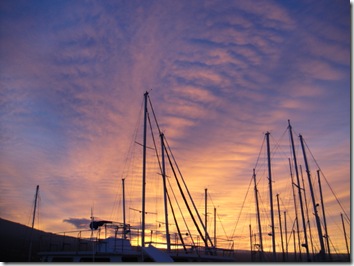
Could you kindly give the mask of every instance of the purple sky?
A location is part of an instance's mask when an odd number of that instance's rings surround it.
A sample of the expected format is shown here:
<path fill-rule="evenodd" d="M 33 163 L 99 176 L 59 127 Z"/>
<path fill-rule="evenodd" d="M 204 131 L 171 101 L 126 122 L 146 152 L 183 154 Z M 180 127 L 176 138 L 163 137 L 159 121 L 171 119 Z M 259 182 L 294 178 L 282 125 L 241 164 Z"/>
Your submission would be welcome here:
<path fill-rule="evenodd" d="M 113 206 L 120 196 L 122 177 L 126 177 L 129 189 L 140 194 L 139 182 L 130 177 L 125 163 L 136 127 L 144 92 L 149 91 L 157 116 L 195 198 L 202 209 L 204 188 L 208 188 L 228 235 L 232 235 L 252 175 L 265 133 L 269 131 L 273 142 L 283 140 L 282 148 L 288 152 L 288 135 L 283 136 L 290 118 L 296 136 L 302 135 L 348 215 L 350 206 L 350 2 L 345 1 L 184 1 L 34 1 L 3 0 L 0 4 L 0 151 L 0 217 L 28 225 L 36 186 L 40 186 L 40 229 L 54 232 L 74 229 L 70 221 L 79 221 L 90 216 L 90 209 L 94 204 L 96 216 L 106 219 L 122 219 L 113 215 Z M 326 202 L 334 229 L 340 223 L 340 209 L 333 197 Z M 237 228 L 235 235 L 248 235 L 248 215 Z M 282 193 L 288 199 L 280 175 L 275 182 L 275 193 Z M 140 209 L 139 205 L 133 197 L 129 202 L 131 207 Z M 312 165 L 312 176 L 316 177 L 317 166 Z M 136 217 L 131 213 L 131 223 L 137 223 Z M 254 216 L 255 207 L 251 204 L 249 211 Z M 342 241 L 337 250 L 345 252 Z M 247 196 L 254 200 L 252 188 Z M 326 195 L 333 196 L 327 188 Z"/>

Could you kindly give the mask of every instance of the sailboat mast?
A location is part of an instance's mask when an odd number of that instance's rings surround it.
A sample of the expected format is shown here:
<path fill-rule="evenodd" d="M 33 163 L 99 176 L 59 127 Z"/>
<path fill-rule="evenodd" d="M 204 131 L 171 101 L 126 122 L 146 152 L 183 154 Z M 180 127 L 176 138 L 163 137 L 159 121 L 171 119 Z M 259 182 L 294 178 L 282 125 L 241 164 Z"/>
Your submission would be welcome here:
<path fill-rule="evenodd" d="M 275 235 L 274 220 L 273 203 L 272 182 L 271 167 L 270 148 L 269 137 L 270 133 L 268 132 L 264 135 L 266 135 L 267 144 L 267 148 L 268 166 L 268 176 L 269 184 L 270 202 L 270 209 L 271 221 L 272 239 L 273 257 L 273 261 L 276 261 L 276 254 Z"/>
<path fill-rule="evenodd" d="M 165 221 L 166 235 L 167 249 L 168 253 L 170 250 L 170 238 L 169 229 L 168 216 L 167 199 L 167 195 L 166 178 L 165 161 L 164 150 L 165 152 L 164 138 L 164 134 L 162 133 L 160 133 L 161 142 L 161 146 L 162 150 L 161 149 L 162 165 L 162 171 L 163 185 L 164 199 L 164 203 Z"/>
<path fill-rule="evenodd" d="M 299 176 L 297 163 L 295 150 L 293 137 L 291 124 L 289 119 L 288 122 L 289 126 L 288 126 L 290 134 L 292 150 L 293 152 L 294 163 L 297 181 L 297 185 L 299 197 L 301 213 L 303 226 L 304 238 L 305 243 L 301 246 L 304 246 L 306 250 L 307 257 L 307 261 L 310 261 L 310 258 L 308 244 L 307 235 L 306 224 L 305 220 L 303 204 Z"/>
<path fill-rule="evenodd" d="M 216 231 L 216 209 L 214 206 L 214 245 L 215 249 L 217 246 Z"/>
<path fill-rule="evenodd" d="M 39 189 L 39 185 L 37 185 L 36 189 L 34 205 L 33 215 L 32 222 L 30 238 L 30 244 L 29 248 L 28 261 L 31 261 L 32 251 L 32 236 L 34 228 L 35 217 L 37 205 L 38 193 Z"/>
<path fill-rule="evenodd" d="M 282 255 L 283 261 L 285 261 L 285 256 L 284 247 L 283 238 L 282 227 L 281 214 L 280 209 L 279 198 L 279 194 L 276 195 L 277 199 L 278 215 L 279 220 L 280 232 L 281 239 Z"/>
<path fill-rule="evenodd" d="M 259 206 L 258 195 L 258 191 L 257 187 L 256 178 L 255 169 L 253 169 L 253 173 L 254 187 L 255 197 L 256 203 L 256 207 L 257 219 L 259 234 L 260 245 L 261 257 L 261 261 L 263 261 L 263 249 L 262 232 L 261 221 L 260 217 Z"/>
<path fill-rule="evenodd" d="M 288 260 L 288 245 L 287 230 L 287 222 L 286 215 L 286 211 L 284 211 L 284 219 L 285 231 L 284 229 L 285 233 L 285 239 L 286 255 L 286 260 Z"/>
<path fill-rule="evenodd" d="M 123 200 L 123 236 L 125 240 L 126 238 L 126 220 L 125 203 L 125 180 L 123 177 L 122 182 L 122 192 L 123 196 L 122 194 Z"/>
<path fill-rule="evenodd" d="M 303 185 L 304 197 L 306 213 L 307 225 L 308 225 L 309 235 L 311 247 L 312 253 L 312 257 L 313 257 L 315 253 L 314 250 L 313 240 L 311 226 L 309 216 L 308 204 L 307 202 L 306 189 L 304 180 L 303 176 L 302 165 L 299 165 L 301 175 L 302 185 Z"/>
<path fill-rule="evenodd" d="M 310 190 L 313 207 L 313 209 L 315 216 L 316 223 L 318 234 L 321 250 L 320 249 L 320 254 L 322 257 L 322 259 L 324 259 L 325 253 L 322 231 L 320 221 L 318 214 L 317 207 L 319 205 L 315 203 L 315 201 L 313 189 L 308 163 L 304 146 L 303 139 L 302 135 L 299 135 L 300 140 L 302 148 L 305 164 Z"/>
<path fill-rule="evenodd" d="M 251 224 L 249 224 L 249 230 L 250 246 L 250 251 L 251 259 L 252 263 L 254 261 L 253 256 L 253 250 L 252 235 L 252 231 Z"/>
<path fill-rule="evenodd" d="M 350 254 L 349 250 L 347 237 L 346 232 L 344 221 L 342 212 L 340 215 L 341 215 L 341 218 L 343 230 L 345 241 L 347 252 L 349 260 L 350 262 Z"/>
<path fill-rule="evenodd" d="M 294 255 L 295 261 L 297 261 L 297 257 L 296 246 L 295 234 L 295 230 L 292 230 L 293 234 L 293 241 Z M 301 257 L 300 260 L 301 262 Z"/>
<path fill-rule="evenodd" d="M 325 211 L 324 205 L 322 192 L 322 188 L 320 178 L 320 170 L 317 170 L 318 181 L 319 187 L 320 197 L 322 210 L 324 225 L 325 232 L 325 236 L 327 248 L 327 250 L 330 260 L 332 260 L 331 254 L 330 251 L 329 237 L 327 229 L 327 225 Z"/>
<path fill-rule="evenodd" d="M 300 234 L 298 217 L 298 213 L 296 197 L 294 186 L 296 186 L 295 182 L 294 184 L 292 169 L 290 158 L 288 158 L 289 163 L 290 173 L 292 184 L 293 199 L 295 212 L 295 218 L 296 224 L 297 234 L 299 249 L 300 261 L 302 261 L 302 257 L 300 243 Z M 294 239 L 294 246 L 295 244 L 295 237 Z M 296 251 L 295 254 L 296 256 Z"/>
<path fill-rule="evenodd" d="M 32 226 L 32 230 L 34 227 L 35 217 L 37 205 L 38 193 L 39 189 L 39 185 L 37 185 L 36 190 L 35 198 L 34 207 L 33 213 Z"/>
<path fill-rule="evenodd" d="M 142 179 L 142 222 L 141 241 L 141 247 L 145 247 L 145 200 L 146 180 L 146 146 L 147 116 L 147 102 L 148 92 L 145 92 L 144 97 L 144 122 L 143 149 L 143 160 Z"/>
<path fill-rule="evenodd" d="M 206 240 L 208 239 L 207 228 L 207 188 L 205 188 L 205 238 Z M 205 247 L 207 250 L 207 241 L 205 243 Z"/>

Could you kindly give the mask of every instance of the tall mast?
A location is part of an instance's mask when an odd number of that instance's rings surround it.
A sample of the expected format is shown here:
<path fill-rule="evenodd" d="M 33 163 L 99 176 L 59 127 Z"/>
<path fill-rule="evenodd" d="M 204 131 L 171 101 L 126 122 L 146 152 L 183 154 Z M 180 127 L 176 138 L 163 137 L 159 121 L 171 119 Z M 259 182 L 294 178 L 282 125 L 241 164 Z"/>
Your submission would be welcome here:
<path fill-rule="evenodd" d="M 253 169 L 253 173 L 254 187 L 255 197 L 256 203 L 256 207 L 257 219 L 259 234 L 260 245 L 261 257 L 261 261 L 263 261 L 263 247 L 262 234 L 262 230 L 260 217 L 259 206 L 258 195 L 258 191 L 257 187 L 256 178 L 255 169 Z"/>
<path fill-rule="evenodd" d="M 32 230 L 34 227 L 35 217 L 37 205 L 38 193 L 39 189 L 39 185 L 37 185 L 36 190 L 35 198 L 34 207 L 33 213 L 32 226 Z"/>
<path fill-rule="evenodd" d="M 279 198 L 279 194 L 276 195 L 277 199 L 278 214 L 279 220 L 280 231 L 281 241 L 282 253 L 282 257 L 283 261 L 285 261 L 285 257 L 284 246 L 283 240 L 282 225 L 281 218 L 280 209 Z"/>
<path fill-rule="evenodd" d="M 273 203 L 272 186 L 272 182 L 271 167 L 270 148 L 269 137 L 270 133 L 268 132 L 264 135 L 266 135 L 267 144 L 267 148 L 268 166 L 268 174 L 269 184 L 270 202 L 270 208 L 271 222 L 272 238 L 273 256 L 273 260 L 275 263 L 276 259 L 276 250 L 275 239 L 274 220 Z"/>
<path fill-rule="evenodd" d="M 250 245 L 250 251 L 251 259 L 252 263 L 254 261 L 253 256 L 253 250 L 252 235 L 252 231 L 251 224 L 249 224 L 249 229 Z"/>
<path fill-rule="evenodd" d="M 208 212 L 207 207 L 207 188 L 205 188 L 205 239 L 207 240 L 208 239 L 207 228 L 207 210 Z M 205 247 L 207 250 L 207 242 L 206 240 L 205 242 Z"/>
<path fill-rule="evenodd" d="M 304 238 L 305 243 L 301 246 L 304 246 L 306 250 L 307 257 L 307 261 L 310 261 L 310 258 L 308 245 L 307 234 L 305 218 L 304 214 L 304 210 L 303 206 L 301 189 L 300 184 L 298 169 L 297 163 L 295 150 L 293 136 L 292 132 L 292 128 L 290 124 L 290 120 L 288 120 L 289 128 L 290 135 L 292 148 L 294 161 L 296 175 L 297 181 L 297 185 L 299 197 L 301 213 L 303 226 Z"/>
<path fill-rule="evenodd" d="M 310 190 L 313 207 L 316 223 L 318 234 L 321 249 L 320 252 L 322 259 L 324 259 L 325 255 L 325 251 L 322 232 L 320 221 L 317 210 L 318 204 L 315 203 L 315 201 L 312 183 L 308 163 L 304 146 L 303 139 L 302 135 L 299 135 L 300 140 L 302 148 L 305 164 Z"/>
<path fill-rule="evenodd" d="M 325 236 L 327 246 L 327 250 L 329 257 L 330 261 L 332 261 L 332 259 L 330 251 L 329 237 L 328 233 L 327 228 L 326 218 L 324 205 L 322 192 L 322 188 L 320 178 L 320 170 L 317 170 L 317 174 L 318 178 L 319 188 L 321 204 L 323 217 L 324 222 Z"/>
<path fill-rule="evenodd" d="M 160 133 L 161 143 L 162 151 L 161 149 L 162 165 L 162 173 L 163 183 L 164 201 L 164 206 L 165 218 L 166 234 L 167 250 L 169 253 L 170 249 L 170 237 L 169 230 L 168 215 L 167 200 L 167 196 L 166 177 L 164 151 L 165 150 L 164 139 L 164 134 L 162 133 Z"/>
<path fill-rule="evenodd" d="M 290 158 L 288 158 L 290 170 L 290 174 L 292 182 L 292 186 L 293 198 L 295 213 L 295 218 L 297 231 L 297 235 L 299 248 L 300 261 L 302 261 L 301 249 L 300 244 L 300 237 L 298 217 L 298 212 L 297 205 L 296 196 L 294 188 L 294 186 L 296 186 L 295 182 L 294 184 L 292 169 Z M 294 239 L 294 246 L 295 244 L 295 237 Z M 296 251 L 295 253 L 295 258 L 296 256 Z"/>
<path fill-rule="evenodd" d="M 36 190 L 35 196 L 34 207 L 32 221 L 31 231 L 30 238 L 30 244 L 29 248 L 28 261 L 31 261 L 32 251 L 32 236 L 34 228 L 35 217 L 37 205 L 38 193 L 39 189 L 39 185 L 37 185 Z"/>
<path fill-rule="evenodd" d="M 297 261 L 296 245 L 295 234 L 295 230 L 292 230 L 293 234 L 293 243 L 294 253 L 295 261 Z M 300 260 L 301 262 L 301 257 Z"/>
<path fill-rule="evenodd" d="M 215 249 L 217 245 L 216 232 L 216 209 L 214 206 L 214 245 Z"/>
<path fill-rule="evenodd" d="M 148 92 L 145 92 L 144 97 L 144 126 L 143 145 L 143 160 L 142 179 L 142 223 L 141 242 L 141 247 L 145 247 L 145 200 L 146 180 L 146 141 L 147 121 L 147 102 Z"/>
<path fill-rule="evenodd" d="M 303 176 L 302 166 L 300 165 L 299 165 L 301 176 L 303 188 L 304 193 L 304 197 L 306 213 L 307 225 L 308 225 L 309 235 L 311 247 L 312 252 L 312 256 L 314 256 L 315 253 L 314 250 L 313 240 L 311 227 L 310 223 L 309 214 L 308 206 L 306 192 L 305 184 Z"/>
<path fill-rule="evenodd" d="M 286 250 L 286 260 L 288 260 L 288 245 L 287 230 L 287 222 L 286 215 L 286 211 L 284 211 L 284 216 L 285 232 L 285 240 L 286 244 L 285 242 Z"/>
<path fill-rule="evenodd" d="M 349 261 L 350 261 L 350 254 L 348 244 L 346 232 L 345 226 L 343 218 L 343 214 L 341 212 L 340 216 L 341 214 L 341 219 L 342 223 L 344 236 L 345 240 L 346 247 Z"/>
<path fill-rule="evenodd" d="M 125 240 L 126 238 L 126 220 L 125 203 L 125 180 L 123 177 L 122 181 L 122 185 L 123 207 L 123 236 Z"/>

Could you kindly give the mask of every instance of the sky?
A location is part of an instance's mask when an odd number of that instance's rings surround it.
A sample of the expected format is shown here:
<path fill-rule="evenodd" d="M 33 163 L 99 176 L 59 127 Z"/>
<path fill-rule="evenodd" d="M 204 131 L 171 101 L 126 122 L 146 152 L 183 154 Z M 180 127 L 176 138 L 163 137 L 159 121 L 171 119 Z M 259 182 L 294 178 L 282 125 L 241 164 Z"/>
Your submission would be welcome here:
<path fill-rule="evenodd" d="M 340 212 L 350 216 L 350 21 L 350 1 L 270 1 L 184 1 L 82 1 L 37 1 L 3 0 L 0 7 L 0 217 L 30 226 L 36 185 L 40 187 L 36 229 L 52 232 L 68 231 L 87 224 L 93 211 L 95 218 L 121 220 L 122 177 L 127 187 L 128 223 L 139 224 L 139 214 L 130 208 L 141 210 L 141 162 L 142 106 L 144 93 L 148 91 L 156 116 L 176 159 L 200 213 L 204 214 L 204 191 L 208 189 L 210 214 L 214 205 L 218 213 L 218 231 L 223 238 L 234 238 L 236 248 L 249 248 L 249 223 L 256 232 L 252 171 L 256 168 L 265 216 L 268 211 L 265 133 L 270 132 L 274 178 L 274 194 L 281 194 L 283 210 L 294 213 L 288 199 L 292 198 L 288 162 L 289 144 L 288 119 L 297 142 L 300 133 L 309 149 L 311 177 L 315 179 L 318 164 L 324 176 L 322 182 L 331 237 L 338 251 L 346 252 L 341 230 Z M 148 189 L 152 196 L 163 190 L 156 163 L 147 182 L 153 184 Z M 156 215 L 146 215 L 151 226 L 163 218 L 160 208 Z M 151 203 L 146 211 L 155 212 L 158 208 Z M 301 160 L 305 181 L 306 177 L 305 165 Z M 264 222 L 264 231 L 269 230 L 268 222 Z M 300 145 L 296 146 L 301 157 Z"/>

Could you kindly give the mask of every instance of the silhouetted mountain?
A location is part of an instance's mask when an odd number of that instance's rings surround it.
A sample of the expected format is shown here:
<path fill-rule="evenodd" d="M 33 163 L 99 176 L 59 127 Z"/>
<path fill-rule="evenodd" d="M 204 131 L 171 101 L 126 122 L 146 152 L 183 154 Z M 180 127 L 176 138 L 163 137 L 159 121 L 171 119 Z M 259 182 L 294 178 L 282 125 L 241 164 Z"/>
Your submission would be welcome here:
<path fill-rule="evenodd" d="M 29 261 L 29 256 L 30 240 L 32 237 L 32 249 L 30 261 L 39 261 L 38 252 L 48 250 L 67 250 L 69 246 L 73 247 L 78 243 L 78 239 L 66 236 L 63 242 L 63 236 L 50 233 L 35 229 L 33 230 L 29 227 L 24 225 L 0 218 L 0 261 L 5 262 L 25 262 Z"/>

